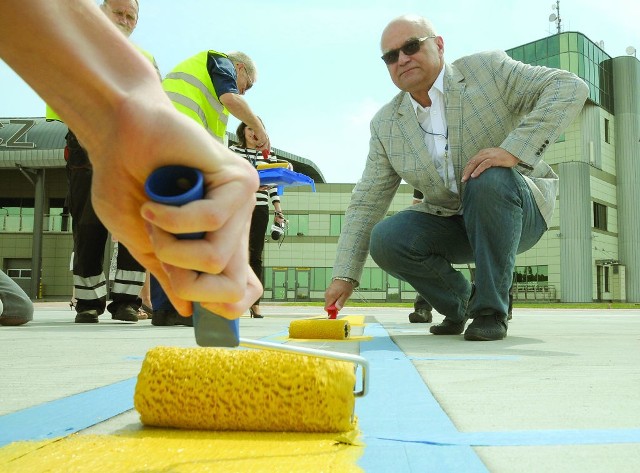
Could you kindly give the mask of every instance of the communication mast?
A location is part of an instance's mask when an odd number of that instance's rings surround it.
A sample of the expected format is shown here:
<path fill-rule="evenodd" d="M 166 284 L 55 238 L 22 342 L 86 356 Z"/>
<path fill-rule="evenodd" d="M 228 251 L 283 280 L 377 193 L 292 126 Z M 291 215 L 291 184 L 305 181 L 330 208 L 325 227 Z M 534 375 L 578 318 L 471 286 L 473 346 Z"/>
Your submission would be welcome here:
<path fill-rule="evenodd" d="M 560 6 L 560 2 L 561 1 L 557 0 L 556 3 L 551 5 L 551 9 L 556 13 L 552 13 L 549 17 L 549 22 L 554 22 L 556 23 L 557 33 L 561 33 L 561 27 Z"/>

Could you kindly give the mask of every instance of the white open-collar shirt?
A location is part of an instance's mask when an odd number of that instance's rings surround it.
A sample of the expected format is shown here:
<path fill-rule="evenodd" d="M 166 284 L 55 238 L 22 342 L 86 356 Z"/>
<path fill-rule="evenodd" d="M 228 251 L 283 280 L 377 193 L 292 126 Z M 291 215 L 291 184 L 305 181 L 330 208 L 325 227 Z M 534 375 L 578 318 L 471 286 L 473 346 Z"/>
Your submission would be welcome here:
<path fill-rule="evenodd" d="M 443 67 L 428 93 L 431 100 L 431 107 L 423 107 L 410 96 L 419 123 L 424 133 L 424 141 L 428 151 L 433 158 L 434 164 L 438 173 L 447 187 L 453 192 L 458 193 L 453 164 L 448 152 L 448 129 L 445 114 L 444 87 L 444 67 Z"/>

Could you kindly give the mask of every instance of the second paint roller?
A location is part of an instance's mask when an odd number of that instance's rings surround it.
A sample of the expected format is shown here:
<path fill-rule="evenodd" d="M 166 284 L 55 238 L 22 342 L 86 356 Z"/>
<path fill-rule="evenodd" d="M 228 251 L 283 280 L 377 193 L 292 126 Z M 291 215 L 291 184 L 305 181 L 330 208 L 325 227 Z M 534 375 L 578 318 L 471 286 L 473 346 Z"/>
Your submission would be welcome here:
<path fill-rule="evenodd" d="M 149 351 L 143 363 L 135 390 L 134 403 L 145 425 L 199 429 L 257 431 L 339 432 L 354 427 L 353 409 L 355 398 L 366 395 L 368 383 L 368 361 L 359 356 L 239 338 L 239 320 L 230 321 L 203 308 L 200 304 L 194 303 L 194 328 L 197 344 L 208 348 L 188 348 L 158 347 Z M 169 166 L 155 171 L 147 181 L 146 192 L 153 200 L 172 205 L 183 205 L 203 196 L 204 183 L 200 172 L 183 166 Z M 361 372 L 361 389 L 358 391 L 355 373 L 358 366 Z M 251 350 L 216 348 L 238 346 L 259 349 Z M 201 236 L 188 234 L 187 238 L 197 238 Z"/>

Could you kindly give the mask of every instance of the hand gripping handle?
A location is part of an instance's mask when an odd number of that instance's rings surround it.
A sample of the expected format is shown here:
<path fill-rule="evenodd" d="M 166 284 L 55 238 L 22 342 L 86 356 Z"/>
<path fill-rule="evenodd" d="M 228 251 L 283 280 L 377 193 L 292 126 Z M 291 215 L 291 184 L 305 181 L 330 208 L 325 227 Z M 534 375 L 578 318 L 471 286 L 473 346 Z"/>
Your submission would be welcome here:
<path fill-rule="evenodd" d="M 202 173 L 198 170 L 184 166 L 175 165 L 162 167 L 154 171 L 147 179 L 145 183 L 145 191 L 149 198 L 156 202 L 168 205 L 180 206 L 204 197 L 204 181 Z M 193 322 L 196 342 L 199 346 L 216 347 L 237 347 L 239 343 L 239 321 L 227 319 L 211 312 L 200 305 L 200 303 L 193 302 Z M 181 239 L 198 239 L 204 237 L 204 233 L 187 233 L 175 235 Z"/>

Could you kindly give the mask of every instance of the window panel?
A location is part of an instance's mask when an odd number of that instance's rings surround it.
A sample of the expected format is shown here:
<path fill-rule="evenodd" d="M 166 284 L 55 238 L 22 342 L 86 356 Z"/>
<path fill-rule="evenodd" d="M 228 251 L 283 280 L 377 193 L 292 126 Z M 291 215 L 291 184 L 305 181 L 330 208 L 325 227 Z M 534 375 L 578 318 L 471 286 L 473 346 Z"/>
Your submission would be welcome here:
<path fill-rule="evenodd" d="M 314 291 L 324 291 L 328 286 L 330 282 L 331 276 L 329 268 L 311 268 L 311 289 Z"/>
<path fill-rule="evenodd" d="M 536 60 L 535 43 L 531 43 L 524 46 L 524 62 L 531 64 Z"/>
<path fill-rule="evenodd" d="M 342 228 L 342 226 L 344 215 L 330 215 L 330 236 L 339 236 Z"/>
<path fill-rule="evenodd" d="M 547 43 L 548 55 L 550 56 L 554 56 L 559 54 L 560 52 L 560 41 L 558 36 L 554 36 L 547 39 Z"/>
<path fill-rule="evenodd" d="M 540 40 L 542 41 L 538 41 L 535 43 L 536 53 L 536 59 L 540 60 L 541 59 L 545 59 L 547 56 L 547 41 L 545 40 Z"/>
<path fill-rule="evenodd" d="M 384 273 L 382 269 L 378 268 L 370 268 L 371 272 L 370 277 L 370 288 L 373 290 L 377 290 L 379 291 L 384 289 Z"/>
<path fill-rule="evenodd" d="M 577 52 L 578 51 L 578 47 L 577 42 L 578 44 L 578 38 L 577 33 L 569 33 L 569 45 L 568 50 L 573 52 Z"/>
<path fill-rule="evenodd" d="M 593 214 L 594 228 L 600 229 L 606 231 L 607 229 L 607 206 L 594 202 L 593 205 Z"/>

